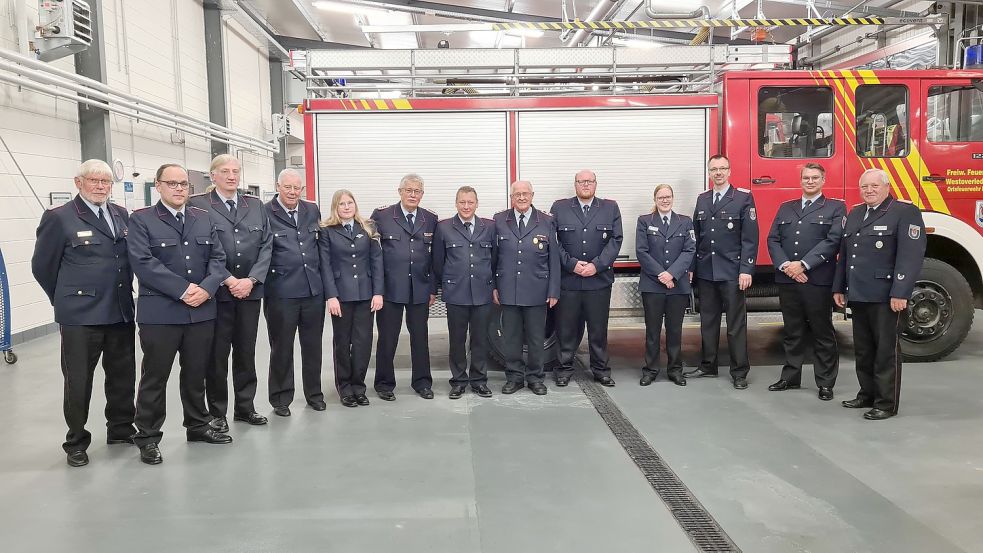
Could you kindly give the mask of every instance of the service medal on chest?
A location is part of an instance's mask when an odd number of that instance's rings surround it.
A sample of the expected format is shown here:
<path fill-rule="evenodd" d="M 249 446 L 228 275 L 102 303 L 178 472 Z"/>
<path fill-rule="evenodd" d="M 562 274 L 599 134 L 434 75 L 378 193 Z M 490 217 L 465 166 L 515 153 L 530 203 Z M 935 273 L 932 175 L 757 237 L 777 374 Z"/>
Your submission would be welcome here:
<path fill-rule="evenodd" d="M 884 245 L 882 241 L 879 240 L 875 242 L 875 248 L 879 249 L 883 248 L 883 244 Z"/>
<path fill-rule="evenodd" d="M 540 250 L 543 250 L 544 249 L 544 245 L 541 243 L 539 243 L 538 246 Z"/>
<path fill-rule="evenodd" d="M 602 239 L 606 239 L 607 237 L 607 233 L 605 232 L 603 233 L 602 234 Z"/>
<path fill-rule="evenodd" d="M 535 237 L 532 239 L 532 243 L 535 245 L 539 243 L 539 241 L 537 237 Z"/>

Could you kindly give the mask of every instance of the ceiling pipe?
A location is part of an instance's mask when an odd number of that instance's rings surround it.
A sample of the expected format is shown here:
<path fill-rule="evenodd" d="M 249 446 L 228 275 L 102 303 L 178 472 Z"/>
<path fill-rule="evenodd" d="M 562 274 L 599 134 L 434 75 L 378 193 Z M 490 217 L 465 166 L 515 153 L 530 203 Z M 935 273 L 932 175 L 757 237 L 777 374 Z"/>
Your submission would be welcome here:
<path fill-rule="evenodd" d="M 802 47 L 814 40 L 821 39 L 834 33 L 845 29 L 846 27 L 831 26 L 808 37 L 807 42 L 799 42 L 796 44 L 792 45 L 792 54 L 796 53 Z M 906 0 L 891 0 L 878 7 L 884 9 L 890 8 Z"/>
<path fill-rule="evenodd" d="M 646 15 L 651 19 L 710 19 L 710 9 L 705 5 L 701 6 L 692 12 L 684 13 L 663 13 L 655 11 L 652 7 L 650 0 L 646 0 Z"/>
<path fill-rule="evenodd" d="M 587 22 L 604 20 L 616 11 L 620 7 L 623 0 L 599 0 L 587 17 L 582 21 Z M 575 47 L 584 41 L 584 39 L 591 35 L 591 30 L 580 29 L 568 38 L 565 46 L 570 47 Z"/>

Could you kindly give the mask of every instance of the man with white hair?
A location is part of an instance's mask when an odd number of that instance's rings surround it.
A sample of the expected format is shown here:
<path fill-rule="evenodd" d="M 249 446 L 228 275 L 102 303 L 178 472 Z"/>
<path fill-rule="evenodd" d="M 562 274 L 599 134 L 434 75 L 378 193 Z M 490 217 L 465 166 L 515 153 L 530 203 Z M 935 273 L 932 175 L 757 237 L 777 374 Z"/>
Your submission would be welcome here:
<path fill-rule="evenodd" d="M 189 198 L 189 205 L 208 211 L 226 254 L 226 269 L 233 279 L 217 290 L 217 313 L 211 359 L 206 368 L 206 398 L 212 427 L 221 432 L 227 432 L 229 356 L 231 352 L 234 395 L 233 419 L 255 425 L 266 425 L 267 418 L 257 413 L 254 405 L 257 383 L 255 352 L 263 285 L 269 269 L 272 249 L 272 236 L 267 215 L 260 198 L 240 193 L 241 162 L 231 154 L 220 154 L 211 161 L 210 176 L 215 189 Z"/>
<path fill-rule="evenodd" d="M 109 202 L 113 181 L 111 167 L 102 160 L 91 159 L 82 163 L 74 180 L 78 193 L 72 201 L 43 213 L 37 232 L 37 239 L 32 260 L 32 272 L 53 305 L 55 321 L 61 326 L 61 364 L 65 382 L 63 412 L 69 429 L 63 446 L 69 466 L 78 467 L 88 464 L 87 449 L 91 442 L 91 434 L 85 430 L 95 367 L 101 355 L 105 376 L 107 444 L 130 444 L 134 435 L 135 343 L 134 306 L 132 291 L 133 276 L 127 254 L 128 215 L 125 209 Z"/>
<path fill-rule="evenodd" d="M 921 211 L 909 202 L 897 200 L 890 196 L 890 176 L 882 169 L 868 169 L 860 177 L 859 185 L 863 203 L 857 204 L 842 221 L 843 235 L 832 288 L 834 301 L 839 308 L 851 307 L 857 373 L 860 389 L 855 399 L 842 401 L 845 408 L 871 408 L 863 414 L 866 420 L 883 420 L 898 414 L 900 395 L 901 371 L 900 334 L 909 300 L 922 267 L 926 246 L 925 229 Z"/>

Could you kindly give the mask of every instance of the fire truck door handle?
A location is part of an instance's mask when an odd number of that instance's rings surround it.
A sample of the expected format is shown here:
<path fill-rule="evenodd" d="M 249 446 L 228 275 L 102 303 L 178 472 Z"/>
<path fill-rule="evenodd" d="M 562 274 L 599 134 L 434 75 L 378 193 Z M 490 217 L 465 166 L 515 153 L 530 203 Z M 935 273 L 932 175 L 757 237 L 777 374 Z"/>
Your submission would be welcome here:
<path fill-rule="evenodd" d="M 761 177 L 752 179 L 752 183 L 761 185 L 766 184 L 772 184 L 777 181 L 769 176 L 765 176 Z"/>
<path fill-rule="evenodd" d="M 944 182 L 946 179 L 946 177 L 938 175 L 926 175 L 922 177 L 922 181 L 933 182 Z"/>

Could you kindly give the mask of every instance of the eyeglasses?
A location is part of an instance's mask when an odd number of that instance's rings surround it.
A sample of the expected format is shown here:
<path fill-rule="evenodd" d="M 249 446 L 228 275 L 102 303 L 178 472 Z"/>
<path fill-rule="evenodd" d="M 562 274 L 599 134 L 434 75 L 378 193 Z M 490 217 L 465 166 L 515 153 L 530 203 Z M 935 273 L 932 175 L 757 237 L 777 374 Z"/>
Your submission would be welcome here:
<path fill-rule="evenodd" d="M 96 179 L 85 177 L 84 179 L 90 183 L 97 185 L 107 186 L 111 186 L 114 182 L 110 179 Z"/>
<path fill-rule="evenodd" d="M 594 179 L 576 179 L 574 184 L 581 185 L 585 185 L 596 184 L 596 180 Z"/>
<path fill-rule="evenodd" d="M 873 184 L 863 184 L 858 187 L 862 190 L 877 190 L 885 187 L 888 185 L 879 183 Z"/>
<path fill-rule="evenodd" d="M 816 182 L 820 181 L 824 179 L 824 177 L 820 176 L 810 176 L 808 177 L 802 177 L 801 180 L 805 182 Z"/>
<path fill-rule="evenodd" d="M 187 181 L 171 181 L 157 181 L 160 183 L 166 185 L 169 189 L 173 190 L 182 189 L 189 189 L 191 184 Z"/>
<path fill-rule="evenodd" d="M 511 194 L 511 197 L 516 198 L 523 198 L 532 197 L 532 193 L 530 192 L 516 192 Z"/>
<path fill-rule="evenodd" d="M 290 191 L 299 192 L 304 190 L 306 188 L 303 186 L 290 186 L 280 185 L 280 187 L 286 191 Z"/>
<path fill-rule="evenodd" d="M 710 168 L 709 171 L 711 173 L 721 172 L 725 172 L 730 170 L 730 169 L 729 165 L 728 167 L 720 167 Z"/>
<path fill-rule="evenodd" d="M 402 188 L 401 190 L 405 193 L 410 196 L 422 196 L 424 191 L 422 189 L 418 189 Z"/>
<path fill-rule="evenodd" d="M 656 201 L 669 201 L 673 199 L 673 196 L 665 196 L 661 197 L 656 197 Z"/>

